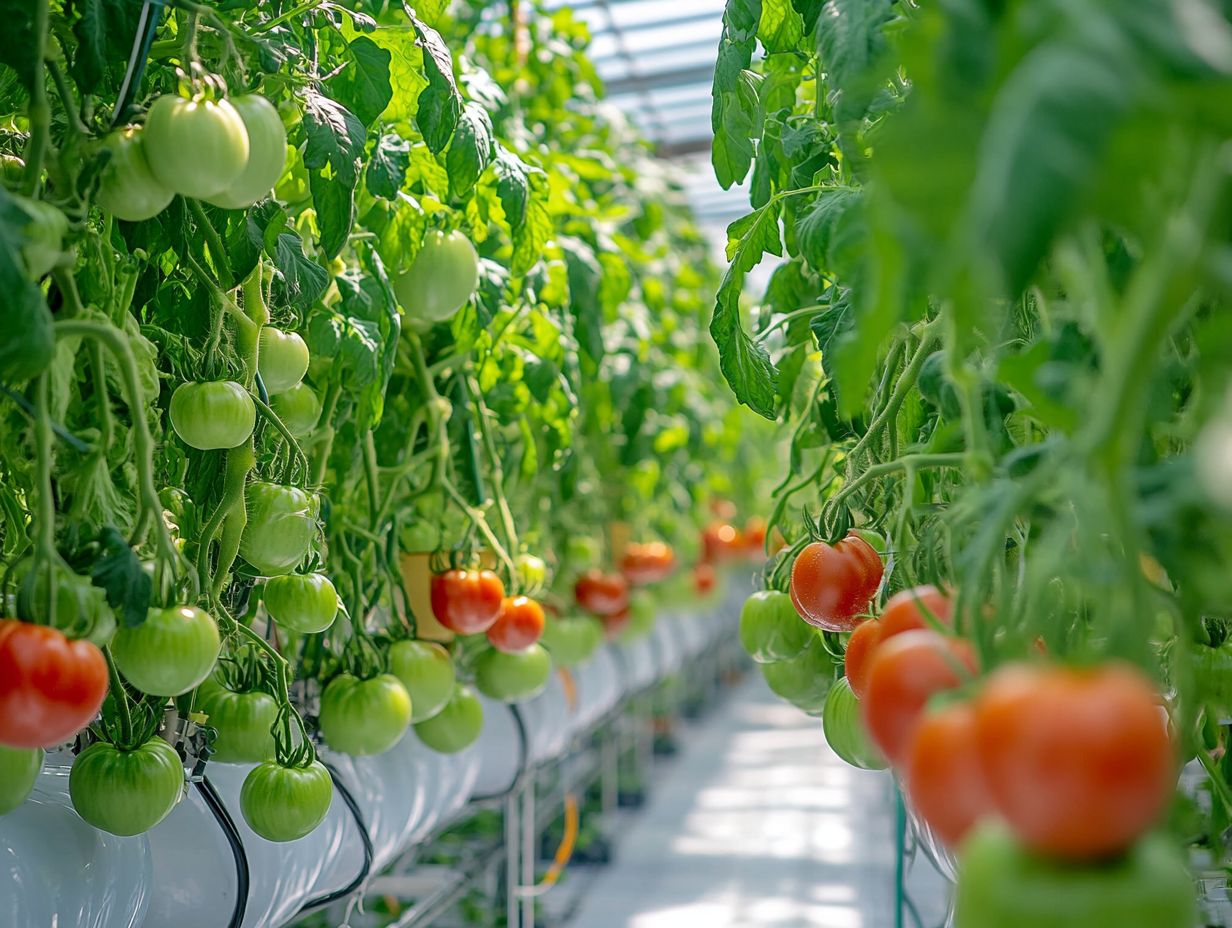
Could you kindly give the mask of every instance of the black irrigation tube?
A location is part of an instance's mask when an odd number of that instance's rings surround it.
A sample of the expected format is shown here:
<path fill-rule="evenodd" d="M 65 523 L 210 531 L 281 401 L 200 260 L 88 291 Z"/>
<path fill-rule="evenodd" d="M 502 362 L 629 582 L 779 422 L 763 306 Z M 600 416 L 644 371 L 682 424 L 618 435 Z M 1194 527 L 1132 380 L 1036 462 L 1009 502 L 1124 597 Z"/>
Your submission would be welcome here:
<path fill-rule="evenodd" d="M 250 884 L 250 871 L 247 856 L 238 831 L 216 790 L 207 777 L 203 777 L 196 785 L 209 809 L 226 837 L 232 853 L 236 870 L 236 898 L 228 928 L 241 928 L 247 907 Z"/>
<path fill-rule="evenodd" d="M 145 71 L 150 48 L 162 17 L 165 0 L 144 0 L 126 72 L 121 87 L 112 122 L 113 129 L 126 121 Z"/>
<path fill-rule="evenodd" d="M 298 914 L 303 914 L 312 909 L 320 907 L 347 897 L 360 887 L 369 876 L 373 860 L 373 847 L 371 838 L 357 802 L 333 766 L 326 764 L 335 788 L 350 812 L 360 835 L 363 851 L 363 861 L 358 874 L 342 888 L 307 900 L 301 907 Z"/>
<path fill-rule="evenodd" d="M 467 804 L 486 804 L 505 799 L 517 792 L 521 787 L 531 770 L 529 738 L 524 718 L 517 704 L 510 704 L 508 707 L 513 718 L 517 732 L 519 753 L 516 773 L 513 780 L 507 789 L 486 795 L 471 797 Z"/>

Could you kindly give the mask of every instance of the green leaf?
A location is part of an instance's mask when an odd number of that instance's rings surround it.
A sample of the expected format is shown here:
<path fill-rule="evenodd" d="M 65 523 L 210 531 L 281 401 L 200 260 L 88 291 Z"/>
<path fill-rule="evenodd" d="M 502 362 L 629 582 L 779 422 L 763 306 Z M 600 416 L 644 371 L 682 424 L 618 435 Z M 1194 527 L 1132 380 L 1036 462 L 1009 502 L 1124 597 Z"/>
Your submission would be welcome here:
<path fill-rule="evenodd" d="M 779 203 L 773 200 L 764 207 L 732 223 L 728 228 L 727 256 L 731 263 L 721 282 L 709 330 L 719 350 L 721 371 L 739 400 L 767 419 L 776 416 L 777 372 L 765 348 L 753 340 L 744 329 L 739 308 L 745 274 L 759 263 L 765 253 L 782 255 L 782 246 L 779 231 Z"/>
<path fill-rule="evenodd" d="M 584 241 L 568 236 L 562 236 L 558 242 L 564 254 L 569 288 L 569 304 L 575 316 L 575 332 L 582 351 L 596 366 L 601 362 L 605 349 L 603 334 L 604 312 L 599 296 L 603 281 L 603 271 L 592 247 Z"/>
<path fill-rule="evenodd" d="M 874 66 L 880 63 L 885 46 L 884 27 L 891 20 L 893 0 L 827 0 L 820 14 L 817 25 L 819 65 L 824 69 L 831 90 L 837 99 L 835 109 L 840 121 L 859 119 L 865 114 L 880 82 L 880 73 Z"/>
<path fill-rule="evenodd" d="M 34 5 L 27 0 L 0 0 L 0 21 L 5 25 L 0 31 L 0 62 L 12 68 L 17 74 L 23 86 L 29 91 L 32 87 L 35 70 L 39 65 L 39 57 L 35 38 Z"/>
<path fill-rule="evenodd" d="M 417 124 L 430 150 L 437 155 L 446 148 L 462 113 L 463 101 L 454 76 L 452 56 L 447 46 L 437 31 L 419 19 L 404 0 L 403 6 L 417 35 L 423 51 L 423 63 L 428 82 L 418 100 Z"/>
<path fill-rule="evenodd" d="M 514 244 L 511 271 L 516 276 L 524 275 L 538 262 L 554 230 L 553 220 L 547 205 L 547 182 L 541 173 L 530 177 L 530 197 L 526 202 L 525 220 L 513 231 Z"/>
<path fill-rule="evenodd" d="M 356 184 L 365 149 L 367 134 L 365 127 L 357 117 L 338 102 L 315 91 L 308 91 L 305 101 L 303 119 L 307 140 L 303 160 L 308 170 L 319 171 L 328 165 L 332 167 L 335 179 L 352 189 Z"/>
<path fill-rule="evenodd" d="M 377 196 L 390 200 L 395 199 L 404 182 L 410 162 L 410 142 L 395 135 L 386 134 L 380 137 L 374 149 L 366 171 L 366 183 L 368 191 Z"/>
<path fill-rule="evenodd" d="M 141 5 L 110 0 L 77 0 L 73 5 L 80 17 L 73 25 L 73 32 L 78 44 L 71 72 L 81 87 L 99 89 L 108 70 L 127 62 L 140 19 Z M 7 31 L 12 20 L 6 15 L 3 20 Z M 155 6 L 150 15 L 160 15 L 161 11 Z"/>
<path fill-rule="evenodd" d="M 725 189 L 743 180 L 751 165 L 754 151 L 752 141 L 759 104 L 748 96 L 749 80 L 747 76 L 755 46 L 757 28 L 762 11 L 762 0 L 729 0 L 725 9 L 713 83 L 711 123 L 714 136 L 711 158 L 719 184 Z M 745 88 L 741 93 L 742 80 Z"/>
<path fill-rule="evenodd" d="M 415 6 L 415 11 L 421 20 L 431 26 L 436 26 L 449 6 L 451 0 L 419 0 Z"/>
<path fill-rule="evenodd" d="M 491 120 L 486 110 L 476 103 L 466 103 L 457 125 L 446 158 L 446 165 L 449 176 L 451 193 L 455 196 L 463 196 L 471 190 L 484 170 L 492 160 L 493 148 L 493 130 Z"/>
<path fill-rule="evenodd" d="M 22 254 L 26 227 L 32 220 L 10 194 L 0 187 L 0 290 L 4 295 L 0 302 L 0 330 L 6 334 L 0 340 L 0 382 L 12 385 L 24 382 L 38 375 L 51 363 L 55 350 L 53 320 L 41 290 L 27 275 Z"/>
<path fill-rule="evenodd" d="M 802 17 L 790 0 L 763 0 L 758 32 L 758 36 L 768 52 L 797 52 L 805 30 Z"/>
<path fill-rule="evenodd" d="M 120 618 L 124 626 L 131 628 L 139 626 L 145 621 L 152 596 L 152 577 L 146 572 L 142 561 L 117 529 L 111 526 L 104 526 L 99 535 L 100 555 L 91 568 L 92 583 L 106 592 L 107 601 Z"/>
<path fill-rule="evenodd" d="M 821 192 L 798 219 L 796 225 L 796 239 L 801 255 L 815 269 L 822 272 L 831 271 L 833 264 L 832 245 L 839 237 L 838 229 L 850 209 L 861 201 L 860 189 L 848 187 L 835 187 Z"/>
<path fill-rule="evenodd" d="M 310 186 L 318 226 L 320 230 L 319 247 L 324 256 L 331 259 L 338 254 L 346 243 L 355 221 L 354 187 L 341 182 L 341 178 L 328 176 L 323 171 L 310 171 Z"/>
<path fill-rule="evenodd" d="M 530 174 L 532 169 L 515 154 L 497 143 L 494 170 L 497 179 L 496 187 L 511 233 L 516 233 L 526 221 L 528 205 L 531 193 L 530 186 Z"/>
<path fill-rule="evenodd" d="M 350 42 L 348 50 L 352 60 L 329 82 L 331 95 L 350 109 L 365 126 L 370 126 L 383 114 L 393 97 L 390 72 L 391 53 L 366 36 L 361 36 Z"/>

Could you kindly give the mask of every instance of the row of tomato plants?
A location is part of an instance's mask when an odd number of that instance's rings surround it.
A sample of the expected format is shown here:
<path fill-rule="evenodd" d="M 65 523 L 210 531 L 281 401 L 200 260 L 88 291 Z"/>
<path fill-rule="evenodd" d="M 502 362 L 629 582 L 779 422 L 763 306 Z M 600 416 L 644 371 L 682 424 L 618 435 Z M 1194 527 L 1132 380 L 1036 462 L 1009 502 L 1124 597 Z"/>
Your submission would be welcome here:
<path fill-rule="evenodd" d="M 1226 875 L 1232 809 L 1226 563 L 1229 546 L 1228 344 L 1228 58 L 1208 47 L 1173 3 L 1147 1 L 1130 8 L 1098 3 L 727 0 L 714 85 L 714 169 L 724 187 L 748 178 L 752 212 L 729 226 L 728 259 L 711 323 L 726 379 L 742 402 L 785 429 L 790 462 L 775 494 L 770 529 L 785 544 L 743 615 L 744 640 L 775 692 L 821 718 L 832 748 L 858 766 L 891 766 L 916 817 L 957 856 L 958 926 L 1194 925 L 1193 870 Z M 747 273 L 767 254 L 783 258 L 756 300 L 743 295 Z M 1232 20 L 1212 7 L 1203 28 L 1226 37 Z"/>
<path fill-rule="evenodd" d="M 698 570 L 672 581 L 686 599 L 715 585 L 696 530 L 714 499 L 754 499 L 757 453 L 741 445 L 736 409 L 716 387 L 716 359 L 702 337 L 710 263 L 677 189 L 628 127 L 601 114 L 585 29 L 567 14 L 475 3 L 400 5 L 383 0 L 71 5 L 41 0 L 9 9 L 0 51 L 0 280 L 6 338 L 0 349 L 0 599 L 9 617 L 0 622 L 0 813 L 22 803 L 50 749 L 73 744 L 70 797 L 83 820 L 117 835 L 143 833 L 169 814 L 195 761 L 252 763 L 240 800 L 252 830 L 272 842 L 299 839 L 323 821 L 334 791 L 316 746 L 358 756 L 386 752 L 410 729 L 434 751 L 457 752 L 475 741 L 484 722 L 477 691 L 505 702 L 533 698 L 554 668 L 582 662 L 605 638 L 646 632 L 657 603 L 629 589 L 668 578 L 679 550 Z"/>

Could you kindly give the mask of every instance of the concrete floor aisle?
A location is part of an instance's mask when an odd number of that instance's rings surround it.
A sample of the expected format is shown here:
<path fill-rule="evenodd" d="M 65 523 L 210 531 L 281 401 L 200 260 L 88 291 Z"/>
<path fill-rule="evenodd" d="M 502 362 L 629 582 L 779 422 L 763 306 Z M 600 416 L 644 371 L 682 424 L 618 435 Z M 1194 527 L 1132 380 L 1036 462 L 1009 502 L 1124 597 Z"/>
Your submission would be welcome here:
<path fill-rule="evenodd" d="M 893 928 L 895 848 L 892 788 L 888 774 L 855 770 L 838 759 L 826 746 L 819 722 L 776 699 L 755 671 L 724 704 L 684 741 L 682 753 L 656 775 L 649 802 L 617 844 L 614 863 L 593 882 L 573 923 L 576 928 Z M 943 886 L 924 860 L 919 860 L 911 888 L 929 926 L 941 922 Z"/>

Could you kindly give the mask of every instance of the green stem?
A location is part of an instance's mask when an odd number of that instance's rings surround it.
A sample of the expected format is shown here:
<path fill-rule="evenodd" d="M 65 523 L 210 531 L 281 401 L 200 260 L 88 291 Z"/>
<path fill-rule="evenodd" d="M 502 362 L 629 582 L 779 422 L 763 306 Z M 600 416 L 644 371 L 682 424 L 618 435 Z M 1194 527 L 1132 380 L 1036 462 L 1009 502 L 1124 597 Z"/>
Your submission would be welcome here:
<path fill-rule="evenodd" d="M 830 308 L 831 304 L 821 303 L 799 308 L 786 313 L 756 334 L 755 341 L 762 341 L 771 333 L 791 322 L 795 319 L 805 315 L 817 315 L 820 311 Z"/>
<path fill-rule="evenodd" d="M 106 384 L 103 348 L 97 341 L 92 341 L 89 348 L 93 385 L 98 410 L 100 435 L 99 452 L 105 458 L 112 444 L 114 435 L 112 410 Z"/>
<path fill-rule="evenodd" d="M 22 190 L 25 195 L 32 197 L 37 195 L 51 134 L 51 112 L 46 90 L 44 65 L 50 14 L 50 0 L 34 0 L 34 51 L 29 104 L 27 110 L 30 132 Z"/>
<path fill-rule="evenodd" d="M 223 563 L 224 552 L 220 551 L 218 566 L 212 574 L 209 569 L 210 548 L 223 522 L 231 517 L 236 510 L 244 508 L 247 478 L 256 463 L 251 436 L 243 445 L 227 452 L 227 458 L 222 497 L 201 532 L 197 557 L 197 572 L 202 589 L 207 590 L 221 589 L 217 582 L 218 577 L 226 577 L 236 554 L 232 554 L 229 563 Z"/>
<path fill-rule="evenodd" d="M 321 5 L 322 0 L 305 0 L 307 1 L 256 27 L 252 31 L 256 34 L 261 34 L 270 30 L 281 24 L 298 16 L 316 9 Z"/>
<path fill-rule="evenodd" d="M 465 377 L 464 384 L 476 413 L 475 419 L 492 477 L 493 494 L 503 526 L 508 550 L 513 551 L 518 550 L 518 540 L 513 517 L 504 490 L 504 474 L 499 455 L 487 419 L 489 414 L 477 384 L 469 377 Z"/>
<path fill-rule="evenodd" d="M 964 452 L 946 452 L 930 454 L 913 454 L 872 466 L 863 471 L 856 479 L 846 484 L 842 488 L 832 499 L 832 503 L 836 505 L 860 488 L 873 480 L 901 470 L 917 471 L 922 468 L 958 467 L 963 464 L 966 456 Z"/>
<path fill-rule="evenodd" d="M 107 663 L 113 704 L 119 717 L 120 730 L 119 747 L 126 749 L 133 747 L 132 743 L 133 735 L 133 723 L 129 698 L 115 664 L 109 645 L 105 645 L 102 650 Z"/>
<path fill-rule="evenodd" d="M 52 627 L 57 627 L 56 616 L 57 597 L 55 591 L 57 586 L 55 573 L 58 559 L 55 543 L 55 503 L 52 476 L 54 467 L 53 456 L 53 437 L 49 404 L 49 373 L 43 372 L 35 382 L 35 407 L 34 430 L 35 437 L 38 496 L 38 520 L 36 528 L 36 546 L 39 569 L 46 570 L 46 623 Z"/>
<path fill-rule="evenodd" d="M 81 119 L 77 104 L 73 97 L 71 89 L 58 63 L 54 60 L 48 60 L 47 65 L 50 72 L 68 118 L 68 124 L 74 135 L 81 136 L 87 135 L 89 131 Z"/>
<path fill-rule="evenodd" d="M 321 415 L 318 420 L 319 437 L 317 442 L 316 457 L 316 465 L 313 475 L 312 485 L 318 487 L 323 485 L 335 435 L 332 422 L 341 393 L 341 380 L 334 380 L 327 389 Z"/>
<path fill-rule="evenodd" d="M 185 198 L 197 222 L 198 229 L 203 236 L 218 273 L 219 278 L 225 288 L 229 289 L 233 281 L 233 274 L 228 254 L 215 228 L 209 219 L 200 201 L 194 198 Z"/>
<path fill-rule="evenodd" d="M 365 432 L 362 449 L 369 509 L 370 528 L 374 533 L 380 529 L 378 521 L 379 515 L 380 486 L 375 445 L 372 431 L 370 429 Z"/>

